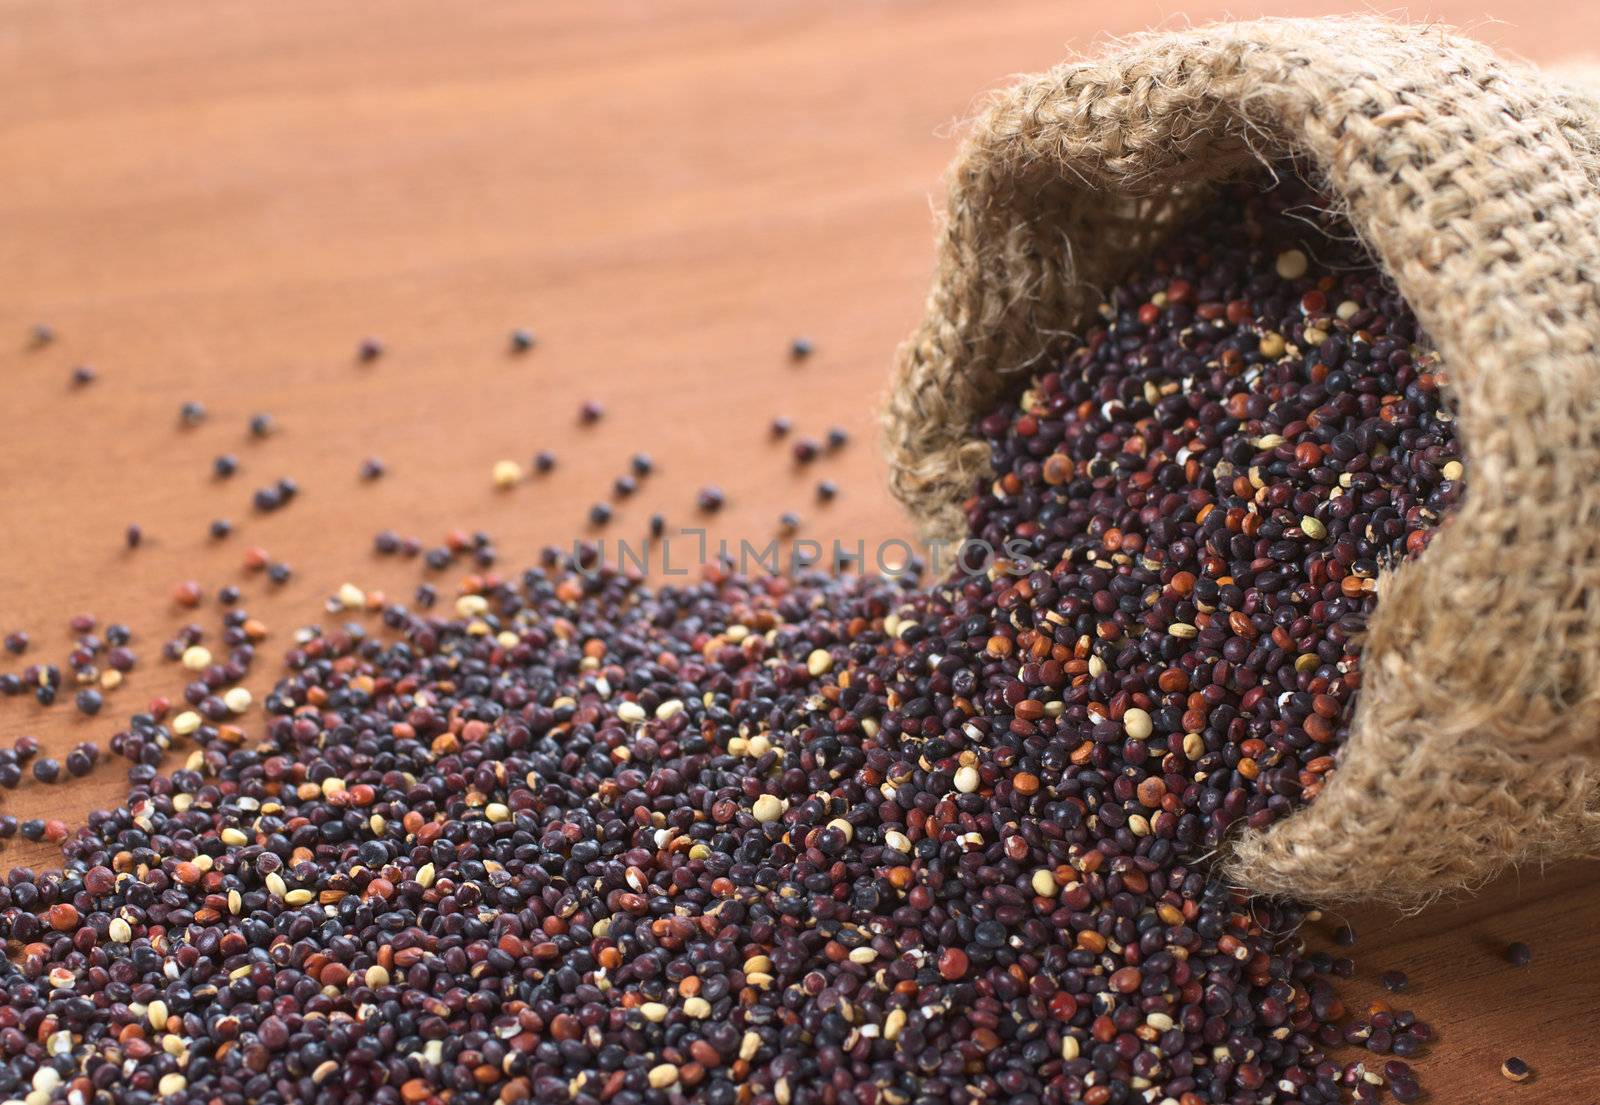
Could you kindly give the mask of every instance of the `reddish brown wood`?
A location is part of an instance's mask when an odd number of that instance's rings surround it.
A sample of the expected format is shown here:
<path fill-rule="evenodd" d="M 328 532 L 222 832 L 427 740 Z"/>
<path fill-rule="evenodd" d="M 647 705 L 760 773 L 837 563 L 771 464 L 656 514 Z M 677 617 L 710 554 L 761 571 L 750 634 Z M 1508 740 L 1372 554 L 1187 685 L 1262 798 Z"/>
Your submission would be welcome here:
<path fill-rule="evenodd" d="M 86 610 L 136 626 L 144 663 L 97 720 L 0 700 L 0 741 L 33 731 L 58 755 L 78 739 L 106 740 L 120 716 L 183 682 L 155 653 L 181 617 L 167 596 L 176 581 L 236 582 L 243 548 L 259 543 L 298 568 L 280 595 L 246 578 L 247 605 L 272 625 L 271 656 L 342 580 L 409 591 L 416 575 L 370 556 L 369 535 L 385 525 L 435 541 L 452 526 L 493 530 L 509 566 L 530 560 L 541 543 L 571 537 L 635 448 L 649 448 L 662 469 L 620 512 L 613 534 L 639 535 L 653 509 L 689 523 L 695 488 L 717 481 L 731 496 L 714 533 L 766 539 L 780 510 L 800 509 L 811 536 L 872 543 L 910 530 L 883 490 L 872 416 L 894 346 L 917 316 L 932 258 L 930 213 L 958 123 L 1005 75 L 1042 68 L 1101 36 L 1179 20 L 1177 5 L 929 2 L 577 2 L 365 5 L 20 0 L 0 16 L 0 282 L 0 632 L 26 627 L 40 659 L 63 660 L 68 615 Z M 1440 1103 L 1600 1101 L 1594 1013 L 1600 946 L 1588 917 L 1600 907 L 1594 866 L 1575 865 L 1398 923 L 1362 917 L 1364 973 L 1398 966 L 1415 980 L 1408 1001 L 1442 1028 L 1445 1041 L 1421 1064 Z M 1544 60 L 1600 44 L 1600 7 L 1562 0 L 1497 5 L 1445 0 L 1427 11 Z M 124 772 L 113 761 L 82 782 L 0 795 L 6 812 L 73 816 L 119 799 Z M 764 427 L 780 411 L 812 434 L 837 421 L 856 437 L 844 452 L 799 475 Z M 503 494 L 490 487 L 491 464 L 547 446 L 562 454 L 558 473 Z M 282 474 L 304 485 L 302 501 L 266 519 L 248 510 L 249 489 Z M 1185 4 L 1182 16 L 1323 13 L 1327 4 Z M 1513 937 L 1535 945 L 1536 965 L 1516 973 L 1495 958 Z M 1539 1071 L 1534 1082 L 1511 1087 L 1495 1071 L 1515 1051 Z M 263 443 L 247 440 L 245 420 L 258 409 L 275 414 L 282 432 Z M 213 485 L 209 459 L 228 450 L 244 461 L 233 483 Z M 177 404 L 193 397 L 211 409 L 204 427 L 176 429 Z M 50 863 L 49 850 L 12 841 L 0 865 Z M 519 324 L 539 331 L 540 349 L 510 357 L 506 333 Z M 392 351 L 372 366 L 354 363 L 356 342 L 380 334 Z M 611 408 L 599 427 L 577 429 L 575 409 L 593 395 Z M 43 351 L 23 348 L 35 319 L 56 325 L 61 340 Z M 356 466 L 369 453 L 389 461 L 390 477 L 361 485 Z M 816 356 L 791 365 L 786 344 L 800 331 L 817 339 Z M 843 485 L 838 502 L 819 508 L 811 488 L 825 474 Z M 96 365 L 100 381 L 73 392 L 66 376 L 79 361 Z M 205 527 L 218 514 L 240 523 L 234 538 L 213 544 Z M 125 554 L 120 533 L 131 520 L 146 527 L 147 547 Z"/>

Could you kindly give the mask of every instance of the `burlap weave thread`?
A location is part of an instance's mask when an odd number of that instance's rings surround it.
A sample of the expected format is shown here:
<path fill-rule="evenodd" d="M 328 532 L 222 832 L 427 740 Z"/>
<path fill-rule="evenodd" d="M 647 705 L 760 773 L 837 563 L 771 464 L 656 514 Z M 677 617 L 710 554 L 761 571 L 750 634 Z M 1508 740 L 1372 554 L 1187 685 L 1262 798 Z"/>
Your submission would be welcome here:
<path fill-rule="evenodd" d="M 976 419 L 1025 385 L 1059 337 L 1089 324 L 1106 289 L 1204 201 L 1211 186 L 1293 156 L 1309 168 L 1410 303 L 1441 353 L 1458 409 L 1469 474 L 1466 499 L 1419 559 L 1384 576 L 1363 654 L 1364 683 L 1338 769 L 1316 802 L 1265 832 L 1247 834 L 1234 846 L 1226 871 L 1251 889 L 1322 902 L 1380 900 L 1406 905 L 1481 881 L 1506 865 L 1600 851 L 1600 192 L 1600 112 L 1588 96 L 1443 29 L 1361 18 L 1224 24 L 1132 39 L 1103 59 L 1066 64 L 1004 91 L 973 127 L 949 173 L 947 216 L 925 319 L 902 350 L 885 411 L 892 488 L 934 536 L 960 538 L 964 503 L 989 475 L 987 447 L 972 434 Z"/>

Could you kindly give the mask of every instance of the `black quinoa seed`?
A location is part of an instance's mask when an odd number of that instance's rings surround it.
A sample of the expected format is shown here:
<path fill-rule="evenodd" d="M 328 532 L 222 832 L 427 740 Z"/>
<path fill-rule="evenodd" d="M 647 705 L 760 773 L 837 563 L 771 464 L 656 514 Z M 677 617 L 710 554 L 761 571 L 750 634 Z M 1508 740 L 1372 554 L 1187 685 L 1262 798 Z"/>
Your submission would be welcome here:
<path fill-rule="evenodd" d="M 1531 963 L 1533 958 L 1532 948 L 1527 944 L 1519 941 L 1510 943 L 1506 948 L 1505 955 L 1507 962 L 1516 967 L 1524 967 Z"/>
<path fill-rule="evenodd" d="M 1402 300 L 1341 233 L 1309 250 L 1327 270 L 1274 261 L 1305 246 L 1304 195 L 1223 188 L 1207 224 L 1175 235 L 1144 272 L 1112 291 L 1096 330 L 1058 349 L 1021 400 L 980 420 L 995 475 L 972 489 L 970 531 L 1026 554 L 924 587 L 870 576 L 739 576 L 715 562 L 695 581 L 659 588 L 603 564 L 598 539 L 520 573 L 472 576 L 437 613 L 434 587 L 384 610 L 382 635 L 358 620 L 295 633 L 281 680 L 243 719 L 227 720 L 228 672 L 199 671 L 179 702 L 132 718 L 113 746 L 132 763 L 128 800 L 71 834 L 59 820 L 18 829 L 62 844 L 62 870 L 7 877 L 0 920 L 19 958 L 0 961 L 0 1095 L 83 1079 L 87 1096 L 206 1101 L 567 1102 L 577 1105 L 945 1105 L 996 1100 L 1034 1105 L 1377 1100 L 1363 1073 L 1382 1068 L 1396 1100 L 1420 1093 L 1405 1062 L 1433 1033 L 1405 1009 L 1343 1014 L 1338 985 L 1353 963 L 1301 950 L 1302 906 L 1250 897 L 1220 881 L 1203 859 L 1235 828 L 1271 824 L 1317 794 L 1347 730 L 1376 567 L 1417 553 L 1464 486 L 1437 365 Z M 34 1037 L 47 1022 L 68 1047 L 57 1059 Z M 446 548 L 474 555 L 491 544 L 453 535 Z M 1329 1057 L 1345 1044 L 1364 1049 L 1363 1066 Z"/>

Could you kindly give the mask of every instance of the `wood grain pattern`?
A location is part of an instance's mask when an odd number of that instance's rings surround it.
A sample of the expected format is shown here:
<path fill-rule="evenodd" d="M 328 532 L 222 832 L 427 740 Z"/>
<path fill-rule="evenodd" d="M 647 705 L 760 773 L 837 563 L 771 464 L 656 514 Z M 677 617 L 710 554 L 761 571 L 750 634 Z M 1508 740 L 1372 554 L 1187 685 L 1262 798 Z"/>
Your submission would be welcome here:
<path fill-rule="evenodd" d="M 182 617 L 167 597 L 176 581 L 241 582 L 248 607 L 274 628 L 264 652 L 274 657 L 344 579 L 409 592 L 417 571 L 371 557 L 369 535 L 387 525 L 433 542 L 451 527 L 490 529 L 508 566 L 530 561 L 541 543 L 571 538 L 635 449 L 649 448 L 662 468 L 619 512 L 613 535 L 639 536 L 652 510 L 688 524 L 696 487 L 719 482 L 731 499 L 711 535 L 766 540 L 780 510 L 801 510 L 811 537 L 873 543 L 911 530 L 884 493 L 872 415 L 893 347 L 917 316 L 931 261 L 930 211 L 958 121 L 1005 75 L 1039 69 L 1107 34 L 1224 14 L 1223 3 L 1080 5 L 1041 2 L 579 2 L 431 4 L 8 2 L 0 6 L 0 358 L 0 632 L 25 628 L 37 641 L 29 658 L 64 660 L 67 616 L 85 610 L 135 626 L 143 663 L 99 719 L 0 700 L 0 741 L 33 731 L 58 755 L 79 739 L 106 740 L 119 717 L 183 683 L 155 654 Z M 1363 981 L 1392 966 L 1411 974 L 1410 1001 L 1444 1038 L 1421 1066 L 1437 1102 L 1600 1102 L 1596 866 L 1576 864 L 1403 920 L 1361 916 Z M 1495 5 L 1447 0 L 1422 13 L 1466 26 L 1505 49 L 1553 60 L 1600 47 L 1600 7 L 1562 0 Z M 0 794 L 0 810 L 77 816 L 122 794 L 122 766 L 108 762 L 85 781 Z M 809 434 L 840 423 L 856 438 L 841 454 L 798 474 L 764 428 L 780 412 Z M 490 486 L 490 465 L 544 447 L 561 454 L 558 472 L 502 494 Z M 278 594 L 238 567 L 245 546 L 262 545 L 298 568 Z M 290 508 L 265 518 L 249 510 L 250 489 L 285 474 L 306 489 Z M 1325 13 L 1329 4 L 1227 4 L 1232 15 Z M 0 850 L 0 866 L 50 864 L 50 850 L 13 841 Z M 1499 948 L 1517 937 L 1534 944 L 1536 964 L 1518 973 L 1499 963 Z M 1538 1077 L 1513 1087 L 1495 1072 L 1512 1052 L 1530 1061 Z M 521 358 L 505 352 L 509 329 L 536 328 L 541 347 Z M 206 403 L 210 421 L 182 432 L 175 411 L 186 398 Z M 213 483 L 209 460 L 227 450 L 243 460 L 232 483 Z M 590 396 L 610 407 L 600 426 L 579 430 L 574 412 Z M 356 343 L 379 334 L 391 352 L 373 365 L 355 363 Z M 26 328 L 41 319 L 60 330 L 55 345 L 26 349 Z M 816 356 L 791 365 L 786 343 L 801 331 L 817 339 Z M 369 454 L 389 462 L 389 478 L 362 485 L 356 467 Z M 271 411 L 282 432 L 249 441 L 246 419 Z M 838 502 L 819 508 L 811 488 L 824 475 L 843 485 Z M 67 376 L 74 363 L 94 364 L 100 381 L 74 391 Z M 212 543 L 205 527 L 217 515 L 239 523 L 233 538 Z M 137 520 L 150 538 L 127 554 L 120 534 Z M 258 694 L 277 669 L 260 664 Z"/>

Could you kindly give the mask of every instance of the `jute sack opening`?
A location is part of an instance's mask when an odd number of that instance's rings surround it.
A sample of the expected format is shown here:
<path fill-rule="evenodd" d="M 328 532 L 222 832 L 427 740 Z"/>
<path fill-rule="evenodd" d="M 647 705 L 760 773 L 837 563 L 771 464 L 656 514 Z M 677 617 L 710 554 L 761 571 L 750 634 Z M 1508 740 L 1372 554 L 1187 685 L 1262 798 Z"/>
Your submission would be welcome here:
<path fill-rule="evenodd" d="M 1467 458 L 1466 500 L 1418 559 L 1385 576 L 1363 653 L 1364 683 L 1335 775 L 1315 802 L 1267 831 L 1243 836 L 1227 859 L 1226 874 L 1252 889 L 1326 903 L 1371 898 L 1405 905 L 1480 881 L 1506 865 L 1600 851 L 1600 201 L 1595 188 L 1600 115 L 1587 97 L 1441 29 L 1361 19 L 1268 21 L 1221 25 L 1135 39 L 1105 59 L 1065 65 L 1009 89 L 975 124 L 950 172 L 947 217 L 925 320 L 902 350 L 885 413 L 893 489 L 935 537 L 960 539 L 964 502 L 990 474 L 987 447 L 972 434 L 976 419 L 1025 385 L 1060 337 L 1090 322 L 1103 292 L 1203 203 L 1211 186 L 1291 157 L 1306 164 L 1413 307 L 1445 363 Z"/>

